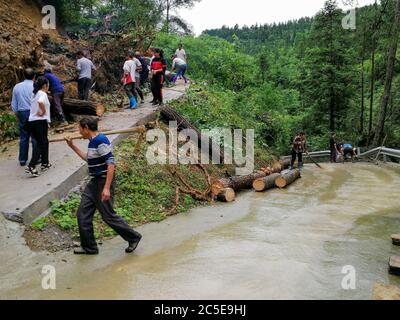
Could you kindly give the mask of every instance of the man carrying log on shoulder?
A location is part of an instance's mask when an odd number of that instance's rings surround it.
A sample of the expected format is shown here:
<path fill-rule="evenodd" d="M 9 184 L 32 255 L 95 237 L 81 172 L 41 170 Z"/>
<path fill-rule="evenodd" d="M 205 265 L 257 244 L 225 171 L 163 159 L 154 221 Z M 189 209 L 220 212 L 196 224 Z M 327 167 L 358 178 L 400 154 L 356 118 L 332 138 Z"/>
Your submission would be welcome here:
<path fill-rule="evenodd" d="M 95 255 L 99 253 L 98 247 L 94 236 L 93 225 L 93 219 L 96 209 L 98 209 L 105 223 L 109 226 L 129 244 L 125 251 L 130 254 L 135 251 L 142 237 L 139 233 L 135 231 L 120 217 L 116 213 L 113 207 L 114 194 L 115 188 L 115 159 L 112 150 L 111 144 L 107 137 L 98 133 L 98 119 L 85 118 L 80 121 L 79 129 L 82 137 L 89 140 L 88 154 L 86 154 L 75 145 L 71 137 L 66 137 L 66 141 L 70 148 L 80 157 L 88 163 L 91 178 L 82 195 L 82 199 L 77 214 L 78 223 L 81 243 L 81 248 L 75 249 L 74 254 L 85 255 Z"/>
<path fill-rule="evenodd" d="M 296 159 L 297 157 L 298 161 L 298 168 L 301 173 L 303 166 L 303 153 L 308 151 L 307 150 L 307 146 L 306 135 L 303 131 L 299 134 L 295 136 L 293 143 L 292 154 L 292 159 L 291 163 L 290 170 L 293 170 Z"/>

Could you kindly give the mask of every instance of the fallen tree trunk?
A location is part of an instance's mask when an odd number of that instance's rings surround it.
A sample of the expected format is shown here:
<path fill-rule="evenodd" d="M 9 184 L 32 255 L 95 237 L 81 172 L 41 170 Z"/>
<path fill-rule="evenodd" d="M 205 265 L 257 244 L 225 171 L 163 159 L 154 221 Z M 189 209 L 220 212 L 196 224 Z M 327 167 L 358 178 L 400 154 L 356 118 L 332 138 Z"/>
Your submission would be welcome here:
<path fill-rule="evenodd" d="M 294 182 L 298 179 L 301 178 L 301 174 L 299 170 L 294 170 L 282 175 L 276 179 L 275 183 L 277 187 L 282 189 L 288 186 Z"/>
<path fill-rule="evenodd" d="M 68 113 L 79 115 L 97 116 L 100 117 L 104 115 L 105 111 L 105 109 L 103 105 L 90 101 L 86 101 L 75 99 L 68 98 L 64 98 L 63 104 L 64 110 Z M 50 102 L 53 102 L 53 98 L 49 97 Z"/>
<path fill-rule="evenodd" d="M 264 173 L 259 172 L 244 176 L 235 176 L 230 178 L 217 180 L 212 183 L 211 191 L 214 196 L 218 196 L 223 189 L 230 188 L 236 191 L 248 189 L 251 189 L 255 180 L 258 179 L 265 177 L 267 175 Z"/>
<path fill-rule="evenodd" d="M 291 160 L 289 159 L 285 159 L 287 160 L 281 160 L 278 162 L 274 164 L 273 168 L 272 173 L 279 173 L 289 168 L 291 164 Z"/>
<path fill-rule="evenodd" d="M 276 187 L 275 181 L 280 177 L 280 174 L 278 173 L 274 173 L 276 174 L 273 174 L 264 178 L 258 179 L 253 182 L 253 188 L 258 192 L 263 192 L 269 189 Z"/>
<path fill-rule="evenodd" d="M 185 129 L 190 129 L 196 132 L 198 136 L 198 144 L 201 149 L 204 145 L 209 147 L 209 153 L 210 159 L 213 159 L 213 154 L 219 157 L 220 163 L 223 164 L 224 162 L 224 152 L 214 143 L 212 139 L 201 134 L 201 132 L 195 127 L 186 119 L 180 115 L 177 111 L 170 107 L 166 106 L 160 108 L 160 111 L 162 118 L 169 122 L 172 121 L 176 121 L 178 125 L 178 131 L 181 131 Z"/>
<path fill-rule="evenodd" d="M 227 189 L 222 189 L 220 193 L 217 196 L 217 200 L 223 202 L 233 202 L 235 199 L 236 195 L 234 190 L 230 188 L 225 188 Z"/>

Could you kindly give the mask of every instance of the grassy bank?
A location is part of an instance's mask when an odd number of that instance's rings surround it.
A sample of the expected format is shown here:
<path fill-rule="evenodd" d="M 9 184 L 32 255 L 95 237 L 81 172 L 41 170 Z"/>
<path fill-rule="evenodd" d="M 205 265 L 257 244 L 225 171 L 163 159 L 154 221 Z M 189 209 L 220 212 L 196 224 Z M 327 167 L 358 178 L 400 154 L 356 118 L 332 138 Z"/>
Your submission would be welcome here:
<path fill-rule="evenodd" d="M 148 223 L 162 221 L 171 215 L 184 213 L 197 206 L 207 205 L 208 202 L 195 200 L 189 195 L 180 194 L 179 206 L 176 201 L 176 188 L 182 184 L 179 178 L 172 173 L 175 169 L 195 190 L 207 190 L 207 184 L 205 175 L 201 169 L 196 166 L 180 165 L 176 166 L 158 165 L 149 165 L 145 156 L 149 145 L 145 142 L 138 144 L 139 135 L 132 135 L 118 146 L 114 150 L 117 162 L 117 186 L 115 198 L 115 206 L 117 213 L 125 219 L 131 226 L 136 227 Z M 56 251 L 72 247 L 73 241 L 79 238 L 76 214 L 80 201 L 80 193 L 72 193 L 65 201 L 56 201 L 52 202 L 51 214 L 34 222 L 25 232 L 25 237 L 29 246 L 33 249 L 40 250 Z M 114 231 L 104 224 L 100 215 L 96 213 L 94 223 L 96 238 L 101 241 L 115 236 Z M 209 165 L 205 167 L 213 179 L 225 177 L 226 171 L 234 173 L 233 167 Z M 258 166 L 264 166 L 269 156 L 265 152 L 262 157 L 258 155 Z"/>

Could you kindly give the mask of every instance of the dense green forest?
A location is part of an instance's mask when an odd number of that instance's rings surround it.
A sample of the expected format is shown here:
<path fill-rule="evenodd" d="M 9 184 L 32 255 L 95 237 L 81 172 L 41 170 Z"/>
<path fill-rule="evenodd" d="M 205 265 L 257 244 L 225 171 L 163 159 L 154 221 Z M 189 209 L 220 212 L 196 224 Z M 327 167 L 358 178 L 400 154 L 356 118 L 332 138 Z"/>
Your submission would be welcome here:
<path fill-rule="evenodd" d="M 342 21 L 346 14 L 338 6 L 337 1 L 328 0 L 323 8 L 313 17 L 271 25 L 259 25 L 208 30 L 198 37 L 191 35 L 190 25 L 177 16 L 172 15 L 173 10 L 184 6 L 191 6 L 198 1 L 188 0 L 102 1 L 89 0 L 85 1 L 55 1 L 61 11 L 61 18 L 67 30 L 85 35 L 102 30 L 104 17 L 113 13 L 110 22 L 110 31 L 117 33 L 133 33 L 136 37 L 147 38 L 146 47 L 157 46 L 163 48 L 168 59 L 180 42 L 184 43 L 189 59 L 189 74 L 196 84 L 191 87 L 185 100 L 176 106 L 200 128 L 229 127 L 255 130 L 259 145 L 271 148 L 278 153 L 287 153 L 290 149 L 290 141 L 295 133 L 302 130 L 307 132 L 311 149 L 316 150 L 326 149 L 331 131 L 338 132 L 339 139 L 363 147 L 384 144 L 389 147 L 400 147 L 399 68 L 397 57 L 397 48 L 400 25 L 400 0 L 380 0 L 373 5 L 356 9 L 356 30 L 343 28 Z"/>

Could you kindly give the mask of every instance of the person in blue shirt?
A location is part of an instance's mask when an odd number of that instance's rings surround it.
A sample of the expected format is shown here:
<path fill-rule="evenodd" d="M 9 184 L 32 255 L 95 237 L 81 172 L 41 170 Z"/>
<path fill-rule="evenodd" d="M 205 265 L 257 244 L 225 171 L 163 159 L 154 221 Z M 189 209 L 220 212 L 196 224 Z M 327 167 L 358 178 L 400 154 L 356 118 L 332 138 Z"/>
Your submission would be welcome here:
<path fill-rule="evenodd" d="M 31 134 L 29 128 L 28 122 L 30 114 L 31 100 L 33 95 L 34 85 L 35 73 L 32 68 L 28 68 L 24 70 L 24 74 L 25 80 L 14 87 L 12 95 L 12 101 L 11 103 L 13 112 L 14 112 L 17 118 L 20 132 L 19 155 L 19 162 L 21 166 L 25 166 L 28 160 L 29 148 L 29 142 L 32 135 Z M 35 149 L 36 144 L 36 140 L 32 136 L 32 149 Z"/>
<path fill-rule="evenodd" d="M 76 249 L 73 253 L 92 255 L 98 254 L 99 250 L 94 236 L 93 225 L 93 217 L 97 208 L 100 212 L 103 220 L 128 243 L 125 253 L 131 253 L 135 251 L 142 237 L 139 233 L 133 230 L 122 218 L 118 216 L 113 207 L 114 194 L 115 188 L 115 159 L 112 150 L 111 144 L 107 137 L 98 133 L 98 120 L 91 118 L 85 118 L 80 121 L 79 129 L 82 137 L 89 140 L 88 150 L 87 154 L 77 147 L 70 137 L 66 137 L 66 141 L 70 148 L 80 157 L 85 161 L 87 161 L 91 178 L 82 195 L 81 203 L 77 213 L 78 222 L 81 244 L 81 248 Z"/>
<path fill-rule="evenodd" d="M 65 116 L 63 108 L 64 94 L 64 87 L 61 82 L 61 81 L 57 76 L 52 73 L 52 68 L 50 65 L 46 65 L 45 68 L 44 76 L 46 77 L 49 82 L 50 87 L 49 90 L 53 98 L 53 100 L 54 108 L 57 114 L 63 123 L 63 125 L 67 125 L 68 124 Z"/>
<path fill-rule="evenodd" d="M 341 142 L 341 154 L 344 162 L 345 162 L 350 154 L 351 157 L 351 159 L 353 162 L 356 156 L 356 153 L 354 148 L 352 144 L 348 143 Z"/>

